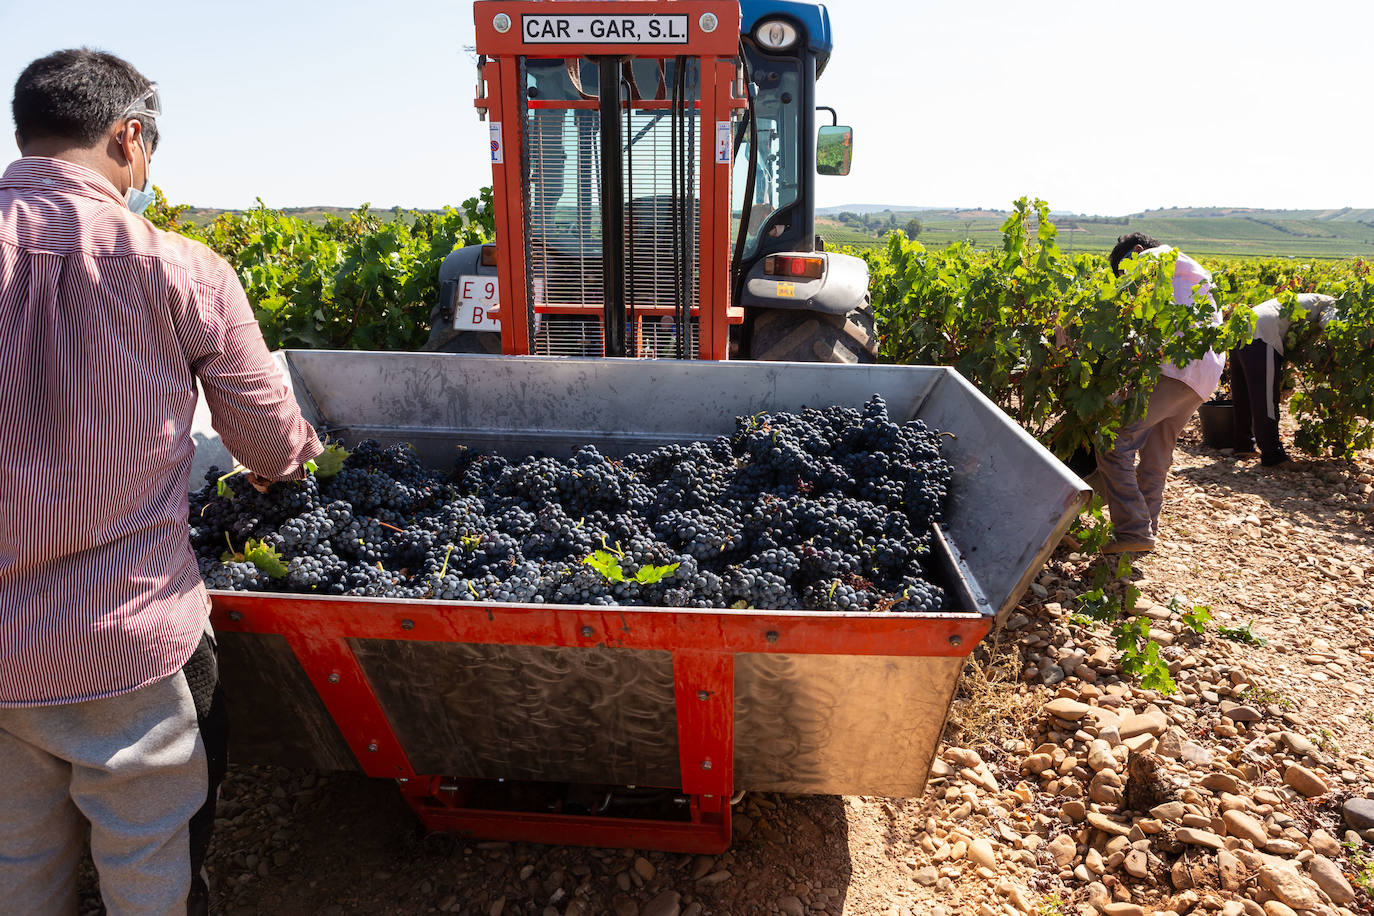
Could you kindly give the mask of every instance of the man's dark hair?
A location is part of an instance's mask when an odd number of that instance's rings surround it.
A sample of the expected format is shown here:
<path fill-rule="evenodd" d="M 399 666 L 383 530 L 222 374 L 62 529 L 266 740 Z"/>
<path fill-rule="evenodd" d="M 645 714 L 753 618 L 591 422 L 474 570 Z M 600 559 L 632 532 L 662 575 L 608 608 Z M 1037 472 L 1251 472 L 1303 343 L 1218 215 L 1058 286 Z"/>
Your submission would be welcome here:
<path fill-rule="evenodd" d="M 72 141 L 86 148 L 94 146 L 111 126 L 129 111 L 129 107 L 149 90 L 153 83 L 127 62 L 109 53 L 82 48 L 58 51 L 30 63 L 16 81 L 12 105 L 13 118 L 21 145 L 37 139 L 58 139 Z M 149 154 L 157 148 L 158 133 L 154 117 L 135 116 L 141 123 Z"/>
<path fill-rule="evenodd" d="M 1132 255 L 1136 246 L 1141 246 L 1145 251 L 1163 245 L 1160 241 L 1142 232 L 1133 232 L 1119 237 L 1109 256 L 1110 267 L 1114 273 L 1119 273 L 1118 267 L 1121 262 Z"/>

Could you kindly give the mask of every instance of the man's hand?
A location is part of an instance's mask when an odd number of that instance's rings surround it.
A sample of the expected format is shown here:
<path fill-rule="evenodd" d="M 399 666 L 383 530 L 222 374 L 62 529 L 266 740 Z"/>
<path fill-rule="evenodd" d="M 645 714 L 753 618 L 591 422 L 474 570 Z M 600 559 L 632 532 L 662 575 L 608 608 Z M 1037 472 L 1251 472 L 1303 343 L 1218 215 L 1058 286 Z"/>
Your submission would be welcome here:
<path fill-rule="evenodd" d="M 250 471 L 246 475 L 249 482 L 259 493 L 267 493 L 274 481 Z"/>

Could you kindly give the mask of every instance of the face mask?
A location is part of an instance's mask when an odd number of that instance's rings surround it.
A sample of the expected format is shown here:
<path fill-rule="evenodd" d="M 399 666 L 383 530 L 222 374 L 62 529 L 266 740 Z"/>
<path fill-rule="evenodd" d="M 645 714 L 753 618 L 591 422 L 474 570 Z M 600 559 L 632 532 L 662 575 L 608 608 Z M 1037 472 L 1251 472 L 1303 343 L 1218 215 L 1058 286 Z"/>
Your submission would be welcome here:
<path fill-rule="evenodd" d="M 132 186 L 133 180 L 132 162 L 129 163 L 130 187 L 126 192 L 125 197 L 127 207 L 133 214 L 142 214 L 155 198 L 149 178 L 147 149 L 141 136 L 139 141 L 144 150 L 145 166 L 145 183 L 143 189 L 136 189 Z"/>

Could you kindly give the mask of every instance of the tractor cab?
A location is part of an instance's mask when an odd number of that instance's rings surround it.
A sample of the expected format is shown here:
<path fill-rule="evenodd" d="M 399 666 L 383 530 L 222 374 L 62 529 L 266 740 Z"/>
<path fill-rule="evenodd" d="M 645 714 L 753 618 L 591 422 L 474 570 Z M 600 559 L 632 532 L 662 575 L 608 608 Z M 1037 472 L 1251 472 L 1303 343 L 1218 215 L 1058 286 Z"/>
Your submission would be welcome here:
<path fill-rule="evenodd" d="M 444 263 L 428 349 L 460 352 L 696 359 L 740 358 L 871 362 L 876 348 L 867 303 L 867 267 L 857 258 L 817 250 L 814 223 L 815 174 L 847 174 L 852 150 L 852 131 L 832 123 L 817 126 L 816 79 L 830 59 L 829 14 L 816 3 L 626 0 L 610 15 L 605 4 L 565 2 L 554 8 L 536 3 L 480 0 L 475 6 L 481 62 L 477 106 L 490 122 L 497 243 L 454 252 Z"/>
<path fill-rule="evenodd" d="M 741 147 L 735 158 L 732 190 L 733 216 L 741 219 L 752 170 L 753 188 L 748 202 L 751 216 L 744 247 L 744 259 L 750 266 L 768 253 L 785 250 L 810 251 L 814 248 L 814 201 L 817 140 L 816 82 L 831 57 L 831 35 L 828 13 L 823 5 L 811 3 L 747 1 L 741 4 L 741 47 L 744 68 L 753 88 L 753 128 L 758 140 L 756 151 L 750 147 L 749 111 L 742 112 L 735 132 Z"/>

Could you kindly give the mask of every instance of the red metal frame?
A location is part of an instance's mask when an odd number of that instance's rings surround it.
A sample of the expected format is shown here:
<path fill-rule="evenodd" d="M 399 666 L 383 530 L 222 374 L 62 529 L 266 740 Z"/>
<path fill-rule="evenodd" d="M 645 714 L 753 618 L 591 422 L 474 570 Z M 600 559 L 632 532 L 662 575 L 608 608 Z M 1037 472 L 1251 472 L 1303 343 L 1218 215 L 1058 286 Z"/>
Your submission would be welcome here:
<path fill-rule="evenodd" d="M 985 636 L 993 620 L 976 614 L 907 615 L 806 612 L 717 611 L 548 605 L 532 606 L 220 592 L 212 592 L 212 623 L 218 631 L 281 635 L 286 639 L 365 773 L 372 777 L 397 779 L 407 801 L 428 830 L 457 832 L 482 838 L 570 845 L 651 848 L 694 853 L 718 853 L 730 845 L 729 799 L 733 791 L 734 654 L 738 653 L 962 657 Z M 680 790 L 690 799 L 690 822 L 486 810 L 466 806 L 468 782 L 415 771 L 349 644 L 352 638 L 575 648 L 605 647 L 665 651 L 672 653 L 681 778 Z"/>
<path fill-rule="evenodd" d="M 714 123 L 728 119 L 744 102 L 734 97 L 740 14 L 737 0 L 564 0 L 555 7 L 539 0 L 478 0 L 474 4 L 477 52 L 492 59 L 482 71 L 482 89 L 474 103 L 502 130 L 503 162 L 492 164 L 494 213 L 500 255 L 498 273 L 502 351 L 508 355 L 528 355 L 531 349 L 526 258 L 523 245 L 525 192 L 522 168 L 523 130 L 518 80 L 520 58 L 569 58 L 615 56 L 647 58 L 682 56 L 698 58 L 701 70 L 701 98 L 698 109 L 700 143 L 698 241 L 700 255 L 698 357 L 718 361 L 728 357 L 728 325 L 743 322 L 743 309 L 731 305 L 729 280 L 730 238 L 729 164 L 716 161 Z M 688 38 L 685 43 L 550 43 L 526 41 L 522 25 L 525 14 L 545 16 L 677 14 L 687 16 Z M 530 108 L 597 109 L 596 100 L 530 101 Z M 602 306 L 559 306 L 542 312 L 601 315 Z M 630 103 L 636 110 L 658 110 L 669 106 L 665 100 L 637 99 Z M 701 31 L 702 16 L 714 15 L 718 26 L 711 32 Z M 496 30 L 497 16 L 507 17 L 507 31 Z M 635 309 L 645 315 L 671 312 Z"/>

